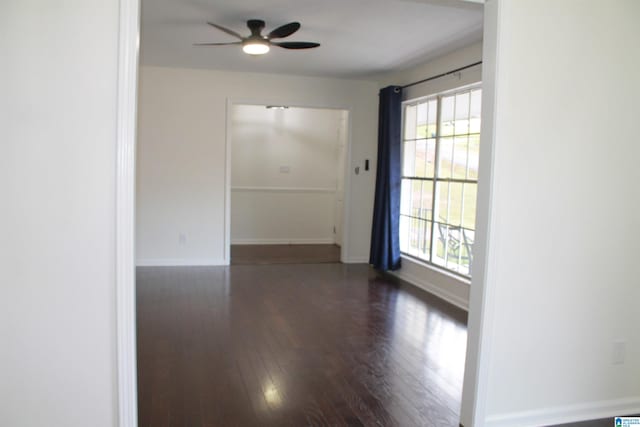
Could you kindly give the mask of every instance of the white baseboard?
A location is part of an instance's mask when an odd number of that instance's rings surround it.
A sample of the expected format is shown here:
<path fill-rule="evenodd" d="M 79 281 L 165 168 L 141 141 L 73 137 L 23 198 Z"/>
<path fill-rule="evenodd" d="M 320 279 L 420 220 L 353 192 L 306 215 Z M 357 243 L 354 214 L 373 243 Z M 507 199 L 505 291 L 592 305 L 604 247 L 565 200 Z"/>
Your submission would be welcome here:
<path fill-rule="evenodd" d="M 278 239 L 232 239 L 231 242 L 232 245 L 283 245 L 306 244 L 335 244 L 335 240 L 331 237 L 332 238 L 316 238 L 312 239 L 300 238 Z"/>
<path fill-rule="evenodd" d="M 399 278 L 440 298 L 466 311 L 469 311 L 469 302 L 466 300 L 454 294 L 442 287 L 428 281 L 423 278 L 408 273 L 400 269 L 400 270 L 389 272 Z"/>
<path fill-rule="evenodd" d="M 356 257 L 347 257 L 342 260 L 343 263 L 348 264 L 368 264 L 369 262 L 369 257 L 360 257 L 354 256 Z"/>
<path fill-rule="evenodd" d="M 523 427 L 562 424 L 597 419 L 634 414 L 640 413 L 640 396 L 625 398 L 605 401 L 601 401 L 547 408 L 491 416 L 486 419 L 485 427 Z"/>
<path fill-rule="evenodd" d="M 327 193 L 329 194 L 338 192 L 336 188 L 316 187 L 315 188 L 309 187 L 275 187 L 253 186 L 232 186 L 231 189 L 232 192 L 258 192 L 281 193 Z"/>
<path fill-rule="evenodd" d="M 136 267 L 161 266 L 222 266 L 229 265 L 229 261 L 222 259 L 140 259 L 136 261 Z"/>

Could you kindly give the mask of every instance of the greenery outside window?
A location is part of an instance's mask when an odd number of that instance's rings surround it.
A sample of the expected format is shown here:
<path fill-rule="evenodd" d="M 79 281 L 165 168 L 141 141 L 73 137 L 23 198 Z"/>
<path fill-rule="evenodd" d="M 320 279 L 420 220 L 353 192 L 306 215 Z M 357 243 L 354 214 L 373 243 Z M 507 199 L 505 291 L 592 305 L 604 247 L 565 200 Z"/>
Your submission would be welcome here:
<path fill-rule="evenodd" d="M 402 253 L 466 277 L 470 277 L 473 263 L 473 247 L 475 240 L 475 229 L 481 116 L 481 88 L 477 85 L 405 103 L 403 112 L 402 183 L 400 222 L 400 244 Z"/>

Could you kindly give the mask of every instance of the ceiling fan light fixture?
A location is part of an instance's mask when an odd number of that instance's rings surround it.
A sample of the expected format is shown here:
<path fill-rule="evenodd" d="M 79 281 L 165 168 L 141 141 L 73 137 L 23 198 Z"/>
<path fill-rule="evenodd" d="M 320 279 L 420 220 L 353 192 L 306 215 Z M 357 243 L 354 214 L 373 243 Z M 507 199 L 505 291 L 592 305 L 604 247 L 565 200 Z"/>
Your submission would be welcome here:
<path fill-rule="evenodd" d="M 269 43 L 265 40 L 248 39 L 243 43 L 242 48 L 244 52 L 250 55 L 262 55 L 268 53 L 270 49 Z"/>
<path fill-rule="evenodd" d="M 207 24 L 237 39 L 237 41 L 231 42 L 197 43 L 193 46 L 212 46 L 235 45 L 241 45 L 244 52 L 255 57 L 269 52 L 272 45 L 284 49 L 307 49 L 319 47 L 320 43 L 295 41 L 293 42 L 277 42 L 271 41 L 288 37 L 300 29 L 301 25 L 297 22 L 291 22 L 276 28 L 267 35 L 262 35 L 262 31 L 265 27 L 265 21 L 257 19 L 252 19 L 247 21 L 247 27 L 250 29 L 251 33 L 248 37 L 244 37 L 240 34 L 232 30 L 212 22 L 207 22 Z"/>

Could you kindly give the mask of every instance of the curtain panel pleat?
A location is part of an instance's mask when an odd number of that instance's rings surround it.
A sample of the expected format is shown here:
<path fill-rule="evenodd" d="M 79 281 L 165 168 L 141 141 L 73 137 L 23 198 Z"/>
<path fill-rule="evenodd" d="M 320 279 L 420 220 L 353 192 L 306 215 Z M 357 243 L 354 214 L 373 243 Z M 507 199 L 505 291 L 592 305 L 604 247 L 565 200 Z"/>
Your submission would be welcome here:
<path fill-rule="evenodd" d="M 375 196 L 371 239 L 370 262 L 376 269 L 383 271 L 400 269 L 401 264 L 399 238 L 400 197 L 401 191 L 401 132 L 402 120 L 401 116 L 402 98 L 402 89 L 397 86 L 390 86 L 380 90 L 379 99 L 378 148 Z"/>

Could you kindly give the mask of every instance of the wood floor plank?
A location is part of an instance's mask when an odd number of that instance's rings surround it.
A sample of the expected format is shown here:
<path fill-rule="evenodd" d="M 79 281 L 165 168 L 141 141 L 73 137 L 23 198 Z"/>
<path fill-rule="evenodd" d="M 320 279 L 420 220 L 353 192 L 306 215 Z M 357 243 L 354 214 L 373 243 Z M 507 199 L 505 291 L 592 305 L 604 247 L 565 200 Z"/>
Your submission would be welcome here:
<path fill-rule="evenodd" d="M 466 313 L 414 288 L 404 286 L 379 275 L 365 265 L 327 264 L 234 265 L 229 267 L 144 267 L 137 270 L 137 295 L 139 426 L 415 426 L 458 427 L 466 338 Z"/>
<path fill-rule="evenodd" d="M 232 265 L 286 264 L 307 264 L 330 263 L 336 263 L 340 262 L 340 258 L 341 250 L 339 246 L 332 244 L 305 244 L 281 245 L 231 245 L 230 252 Z"/>

